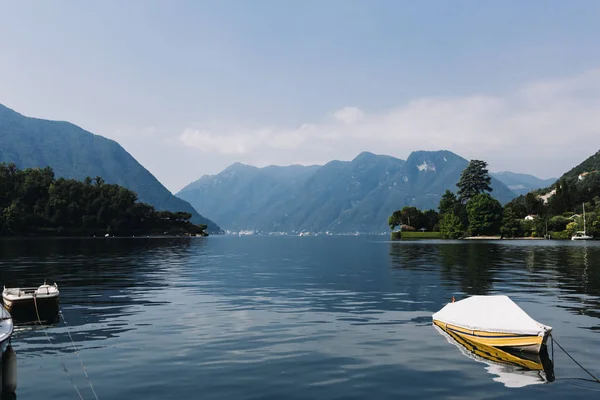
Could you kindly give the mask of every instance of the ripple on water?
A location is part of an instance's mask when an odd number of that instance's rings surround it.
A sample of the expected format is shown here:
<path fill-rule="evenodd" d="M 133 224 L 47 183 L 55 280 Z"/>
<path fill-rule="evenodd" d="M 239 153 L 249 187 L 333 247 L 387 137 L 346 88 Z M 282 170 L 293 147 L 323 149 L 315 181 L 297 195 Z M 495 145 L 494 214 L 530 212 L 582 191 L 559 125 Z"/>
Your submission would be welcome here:
<path fill-rule="evenodd" d="M 495 381 L 484 365 L 467 358 L 431 327 L 431 315 L 452 299 L 475 294 L 508 294 L 536 319 L 553 326 L 556 337 L 578 360 L 593 370 L 600 346 L 600 242 L 584 246 L 558 243 L 498 242 L 469 243 L 436 241 L 388 242 L 378 238 L 346 237 L 288 238 L 270 237 L 213 237 L 203 238 L 103 240 L 59 240 L 0 243 L 0 279 L 8 286 L 22 286 L 46 279 L 60 283 L 62 309 L 99 397 L 136 399 L 194 397 L 201 393 L 203 399 L 329 398 L 490 398 L 527 397 L 552 399 L 589 396 L 590 392 L 562 381 L 511 390 Z M 67 399 L 74 395 L 69 376 L 61 369 L 57 356 L 62 359 L 74 381 L 86 396 L 91 396 L 65 326 L 61 323 L 44 328 L 53 342 L 49 344 L 41 328 L 17 327 L 14 337 L 19 363 L 19 398 L 42 396 Z M 556 354 L 556 377 L 583 376 L 578 368 L 563 355 Z"/>

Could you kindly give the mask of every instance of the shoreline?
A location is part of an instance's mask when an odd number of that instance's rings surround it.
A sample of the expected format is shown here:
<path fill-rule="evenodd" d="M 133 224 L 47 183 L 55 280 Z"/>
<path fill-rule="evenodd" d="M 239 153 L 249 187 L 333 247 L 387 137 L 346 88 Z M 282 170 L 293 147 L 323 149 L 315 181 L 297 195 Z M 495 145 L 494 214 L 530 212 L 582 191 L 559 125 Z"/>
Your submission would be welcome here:
<path fill-rule="evenodd" d="M 112 239 L 142 239 L 165 238 L 182 238 L 205 237 L 211 236 L 209 234 L 203 235 L 198 234 L 194 235 L 183 234 L 181 235 L 167 235 L 161 234 L 159 235 L 154 234 L 150 235 L 131 235 L 97 236 L 87 236 L 67 235 L 63 236 L 59 235 L 47 235 L 7 236 L 0 236 L 0 240 L 23 240 L 46 239 L 87 239 L 94 240 L 105 239 L 103 240 Z"/>
<path fill-rule="evenodd" d="M 510 237 L 490 236 L 472 236 L 468 237 L 464 237 L 463 239 L 466 240 L 550 240 L 543 237 L 513 237 L 515 238 Z"/>

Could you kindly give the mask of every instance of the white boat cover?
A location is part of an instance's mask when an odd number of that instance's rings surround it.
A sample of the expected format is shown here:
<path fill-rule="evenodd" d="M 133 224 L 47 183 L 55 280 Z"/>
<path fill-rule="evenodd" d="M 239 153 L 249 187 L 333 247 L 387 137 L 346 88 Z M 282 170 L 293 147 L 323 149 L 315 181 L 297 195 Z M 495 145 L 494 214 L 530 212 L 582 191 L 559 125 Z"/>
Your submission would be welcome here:
<path fill-rule="evenodd" d="M 492 296 L 472 296 L 468 298 L 448 304 L 432 316 L 434 320 L 454 325 L 468 329 L 490 332 L 511 333 L 525 335 L 535 335 L 542 336 L 547 332 L 552 330 L 551 326 L 544 325 L 534 320 L 517 305 L 507 296 L 503 295 L 494 295 Z"/>

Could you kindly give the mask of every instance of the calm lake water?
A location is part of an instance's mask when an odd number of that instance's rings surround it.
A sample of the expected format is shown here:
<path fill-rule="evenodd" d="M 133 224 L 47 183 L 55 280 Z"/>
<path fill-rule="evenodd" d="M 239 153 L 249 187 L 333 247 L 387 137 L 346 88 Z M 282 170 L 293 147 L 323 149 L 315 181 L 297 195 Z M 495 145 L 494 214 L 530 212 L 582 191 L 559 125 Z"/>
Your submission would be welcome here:
<path fill-rule="evenodd" d="M 58 282 L 61 293 L 61 308 L 70 330 L 61 322 L 45 328 L 52 345 L 41 328 L 19 326 L 12 339 L 17 356 L 19 377 L 17 399 L 79 399 L 74 384 L 86 400 L 94 398 L 68 334 L 72 335 L 99 399 L 287 399 L 534 398 L 552 399 L 600 397 L 600 385 L 571 378 L 589 378 L 582 370 L 555 347 L 553 383 L 508 388 L 487 364 L 468 358 L 432 326 L 430 317 L 454 296 L 458 299 L 471 294 L 506 294 L 538 321 L 553 326 L 555 339 L 592 372 L 600 376 L 600 242 L 503 241 L 497 242 L 387 241 L 386 237 L 212 237 L 205 238 L 0 240 L 0 283 L 9 286 L 39 285 L 45 279 Z"/>

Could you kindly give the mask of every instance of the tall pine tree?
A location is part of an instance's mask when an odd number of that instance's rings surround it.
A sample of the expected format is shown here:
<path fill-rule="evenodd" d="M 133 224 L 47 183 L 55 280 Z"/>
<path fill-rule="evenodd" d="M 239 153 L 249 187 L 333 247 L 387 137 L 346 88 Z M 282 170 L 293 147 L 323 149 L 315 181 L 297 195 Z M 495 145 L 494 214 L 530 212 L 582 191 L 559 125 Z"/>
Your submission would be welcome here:
<path fill-rule="evenodd" d="M 477 195 L 493 191 L 490 185 L 491 179 L 488 171 L 486 162 L 479 160 L 471 160 L 466 168 L 462 171 L 460 179 L 457 184 L 458 192 L 457 192 L 459 201 L 464 204 Z"/>

